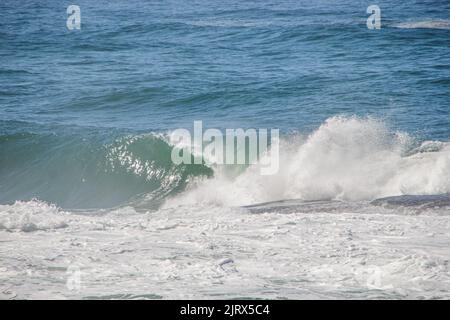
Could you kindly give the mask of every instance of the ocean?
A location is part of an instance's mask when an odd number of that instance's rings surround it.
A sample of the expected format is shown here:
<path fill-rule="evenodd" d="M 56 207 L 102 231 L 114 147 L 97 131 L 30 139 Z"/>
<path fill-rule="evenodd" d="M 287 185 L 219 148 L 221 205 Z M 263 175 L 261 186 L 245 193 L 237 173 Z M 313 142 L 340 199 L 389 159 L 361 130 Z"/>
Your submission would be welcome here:
<path fill-rule="evenodd" d="M 304 0 L 258 1 L 111 1 L 1 0 L 0 13 L 0 299 L 68 298 L 99 299 L 208 299 L 249 298 L 292 299 L 449 299 L 450 291 L 450 2 L 446 0 L 398 1 Z M 169 136 L 177 129 L 193 130 L 194 121 L 223 132 L 227 129 L 279 129 L 279 172 L 261 176 L 258 165 L 176 164 L 170 158 L 175 147 Z M 80 29 L 68 29 L 68 6 L 75 4 L 80 8 Z M 368 29 L 369 5 L 380 6 L 381 29 Z"/>

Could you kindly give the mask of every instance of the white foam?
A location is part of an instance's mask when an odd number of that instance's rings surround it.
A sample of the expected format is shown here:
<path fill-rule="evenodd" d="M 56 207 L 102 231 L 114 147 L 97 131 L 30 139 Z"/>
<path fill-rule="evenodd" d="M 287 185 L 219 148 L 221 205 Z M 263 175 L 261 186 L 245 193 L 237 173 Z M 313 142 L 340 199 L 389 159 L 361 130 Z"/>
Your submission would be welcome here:
<path fill-rule="evenodd" d="M 437 29 L 450 30 L 450 21 L 446 20 L 430 20 L 426 21 L 406 22 L 396 24 L 393 26 L 397 28 L 408 29 Z"/>
<path fill-rule="evenodd" d="M 156 211 L 149 214 L 133 214 L 128 207 L 111 214 L 81 215 L 71 219 L 68 228 L 42 232 L 21 233 L 0 231 L 0 297 L 23 299 L 101 298 L 154 299 L 226 299 L 248 297 L 258 299 L 324 299 L 448 299 L 450 295 L 450 269 L 448 247 L 450 232 L 448 215 L 412 215 L 396 214 L 379 207 L 371 207 L 375 214 L 366 214 L 367 207 L 352 213 L 327 211 L 284 214 L 274 212 L 247 214 L 245 210 L 232 208 L 200 208 L 195 206 Z M 90 224 L 103 225 L 106 228 L 95 228 Z"/>
<path fill-rule="evenodd" d="M 65 219 L 66 213 L 57 208 L 55 205 L 36 200 L 29 201 L 17 201 L 11 205 L 0 205 L 0 230 L 15 231 L 30 232 L 40 230 L 45 230 L 63 228 L 67 226 Z"/>

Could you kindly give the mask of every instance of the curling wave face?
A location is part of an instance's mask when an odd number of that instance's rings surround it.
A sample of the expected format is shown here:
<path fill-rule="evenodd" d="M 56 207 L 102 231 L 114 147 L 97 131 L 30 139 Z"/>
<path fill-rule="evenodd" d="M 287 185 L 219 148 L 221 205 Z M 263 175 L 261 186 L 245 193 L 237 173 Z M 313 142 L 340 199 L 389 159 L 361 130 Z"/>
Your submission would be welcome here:
<path fill-rule="evenodd" d="M 423 21 L 414 21 L 398 23 L 394 25 L 394 27 L 404 29 L 433 29 L 450 30 L 450 21 L 448 20 L 427 20 Z"/>

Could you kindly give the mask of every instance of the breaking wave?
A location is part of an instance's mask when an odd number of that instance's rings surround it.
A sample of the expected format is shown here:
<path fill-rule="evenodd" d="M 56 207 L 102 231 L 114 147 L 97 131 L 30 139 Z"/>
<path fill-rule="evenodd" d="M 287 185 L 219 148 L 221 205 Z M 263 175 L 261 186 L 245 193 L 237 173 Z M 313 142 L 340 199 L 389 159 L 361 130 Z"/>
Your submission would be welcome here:
<path fill-rule="evenodd" d="M 334 117 L 329 119 L 315 131 L 308 136 L 291 136 L 284 139 L 280 146 L 280 169 L 277 175 L 269 176 L 261 176 L 257 166 L 249 167 L 243 174 L 231 179 L 224 171 L 216 170 L 214 178 L 192 183 L 186 192 L 168 200 L 165 207 L 189 204 L 218 205 L 243 205 L 287 199 L 318 200 L 347 200 L 352 201 L 373 200 L 381 197 L 412 194 L 417 195 L 441 194 L 450 192 L 450 144 L 445 142 L 431 141 L 420 143 L 406 133 L 392 131 L 384 122 L 369 118 L 345 117 Z"/>
<path fill-rule="evenodd" d="M 238 206 L 287 199 L 369 201 L 383 197 L 406 195 L 427 195 L 450 193 L 450 143 L 439 141 L 419 142 L 407 133 L 393 131 L 382 121 L 376 119 L 338 116 L 329 119 L 309 135 L 293 134 L 282 136 L 280 143 L 280 167 L 278 173 L 270 176 L 260 174 L 260 166 L 175 165 L 171 160 L 172 145 L 168 142 L 167 135 L 154 133 L 122 136 L 113 139 L 97 134 L 12 134 L 0 136 L 0 146 L 5 157 L 0 158 L 0 202 L 13 204 L 16 200 L 28 201 L 35 198 L 52 203 L 65 209 L 106 208 L 125 205 L 130 205 L 148 210 L 184 205 L 195 205 Z"/>

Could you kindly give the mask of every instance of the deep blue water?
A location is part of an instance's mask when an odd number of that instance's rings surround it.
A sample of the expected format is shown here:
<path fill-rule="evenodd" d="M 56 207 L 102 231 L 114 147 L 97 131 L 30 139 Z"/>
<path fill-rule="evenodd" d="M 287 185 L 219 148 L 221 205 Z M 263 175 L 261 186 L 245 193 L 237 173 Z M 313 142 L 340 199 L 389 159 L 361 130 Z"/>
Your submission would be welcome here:
<path fill-rule="evenodd" d="M 402 1 L 210 1 L 87 1 L 32 1 L 1 0 L 0 9 L 0 203 L 36 197 L 70 206 L 100 206 L 123 201 L 148 190 L 147 183 L 123 173 L 127 188 L 103 189 L 117 181 L 109 177 L 100 177 L 80 194 L 82 176 L 99 176 L 107 157 L 103 147 L 127 134 L 153 132 L 192 127 L 193 120 L 202 120 L 205 126 L 223 128 L 279 128 L 284 132 L 294 131 L 309 132 L 331 117 L 337 115 L 376 116 L 398 129 L 424 139 L 450 141 L 450 2 L 446 0 Z M 66 26 L 66 9 L 72 3 L 81 7 L 81 30 L 69 31 Z M 382 30 L 368 30 L 366 9 L 372 3 L 381 7 Z M 103 194 L 89 197 L 93 190 L 105 190 Z M 153 146 L 144 157 L 155 158 Z"/>

